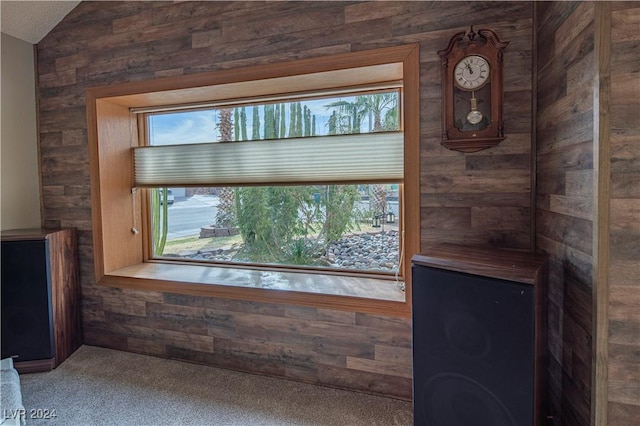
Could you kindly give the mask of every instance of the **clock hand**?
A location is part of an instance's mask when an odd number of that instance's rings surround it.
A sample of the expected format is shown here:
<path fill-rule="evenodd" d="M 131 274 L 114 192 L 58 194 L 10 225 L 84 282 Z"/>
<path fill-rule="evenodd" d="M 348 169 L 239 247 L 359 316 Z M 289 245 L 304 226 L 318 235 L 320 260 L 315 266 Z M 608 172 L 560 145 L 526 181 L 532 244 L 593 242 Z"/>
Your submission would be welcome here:
<path fill-rule="evenodd" d="M 467 65 L 467 69 L 468 69 L 470 74 L 473 74 L 473 70 L 469 63 L 465 64 Z"/>

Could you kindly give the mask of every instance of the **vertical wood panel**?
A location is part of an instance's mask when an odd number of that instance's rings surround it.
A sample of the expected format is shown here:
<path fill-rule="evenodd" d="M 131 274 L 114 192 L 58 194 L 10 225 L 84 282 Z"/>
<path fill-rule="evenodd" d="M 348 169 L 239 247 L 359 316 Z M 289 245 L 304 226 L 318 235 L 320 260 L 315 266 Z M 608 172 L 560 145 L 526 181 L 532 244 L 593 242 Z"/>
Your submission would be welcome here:
<path fill-rule="evenodd" d="M 594 190 L 594 224 L 593 301 L 593 347 L 591 413 L 592 424 L 607 424 L 608 384 L 608 306 L 610 253 L 609 225 L 610 219 L 610 204 L 609 200 L 610 186 L 610 117 L 611 89 L 610 84 L 611 72 L 610 63 L 611 41 L 611 12 L 609 4 L 603 2 L 595 5 L 595 28 L 594 59 L 596 68 L 594 102 Z"/>
<path fill-rule="evenodd" d="M 80 346 L 81 338 L 80 309 L 80 287 L 78 275 L 77 237 L 75 229 L 67 228 L 56 232 L 52 232 L 47 235 L 49 241 L 52 290 L 52 299 L 55 340 L 55 347 L 56 365 L 60 364 L 67 358 Z"/>
<path fill-rule="evenodd" d="M 114 255 L 105 258 L 103 268 L 105 273 L 113 271 L 142 261 L 142 234 L 135 234 L 131 231 L 134 221 L 141 224 L 141 218 L 138 213 L 133 211 L 131 187 L 133 168 L 130 150 L 132 146 L 137 145 L 137 129 L 135 120 L 126 107 L 99 100 L 95 102 L 95 107 L 104 122 L 98 127 L 96 140 L 100 141 L 99 146 L 94 148 L 100 151 L 99 159 L 93 156 L 91 167 L 101 170 L 100 176 L 99 193 L 93 194 L 93 199 L 94 214 L 100 218 L 97 223 L 101 223 L 102 242 L 104 246 L 98 248 Z M 122 206 L 114 215 L 112 210 L 107 208 L 107 203 L 103 200 L 118 200 L 118 205 Z M 123 170 L 118 166 L 124 163 L 131 166 Z M 135 240 L 135 244 L 123 244 L 123 241 Z M 136 195 L 139 203 L 140 196 Z"/>
<path fill-rule="evenodd" d="M 640 92 L 640 5 L 636 2 L 616 2 L 610 4 L 610 88 L 611 129 L 608 136 L 610 148 L 608 155 L 610 180 L 605 188 L 610 199 L 608 235 L 604 235 L 610 245 L 610 264 L 607 277 L 609 294 L 599 302 L 608 318 L 607 328 L 608 346 L 600 349 L 607 353 L 606 378 L 606 391 L 601 393 L 608 398 L 599 401 L 598 409 L 606 411 L 607 425 L 627 425 L 640 423 L 640 315 L 640 279 L 640 244 L 640 194 L 635 176 L 640 176 L 640 103 L 638 99 Z"/>

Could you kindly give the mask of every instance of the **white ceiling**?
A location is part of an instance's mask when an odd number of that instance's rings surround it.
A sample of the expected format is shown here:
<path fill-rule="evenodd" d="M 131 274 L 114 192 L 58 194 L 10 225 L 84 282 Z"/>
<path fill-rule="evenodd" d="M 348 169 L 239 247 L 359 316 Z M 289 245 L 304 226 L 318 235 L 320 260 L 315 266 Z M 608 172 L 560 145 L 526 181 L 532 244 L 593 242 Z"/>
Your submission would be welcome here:
<path fill-rule="evenodd" d="M 36 44 L 56 26 L 80 1 L 20 1 L 0 0 L 0 7 L 1 23 L 0 28 L 1 32 L 33 44 Z"/>

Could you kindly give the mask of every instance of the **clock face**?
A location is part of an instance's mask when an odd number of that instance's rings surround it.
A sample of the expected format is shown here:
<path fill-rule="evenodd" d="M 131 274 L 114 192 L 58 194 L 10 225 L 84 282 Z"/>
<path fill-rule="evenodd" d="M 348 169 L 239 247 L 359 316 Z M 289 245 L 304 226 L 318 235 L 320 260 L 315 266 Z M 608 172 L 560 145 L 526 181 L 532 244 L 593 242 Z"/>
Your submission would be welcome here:
<path fill-rule="evenodd" d="M 477 55 L 470 55 L 461 59 L 456 65 L 454 69 L 454 78 L 457 86 L 464 90 L 475 90 L 483 86 L 489 79 L 490 71 L 490 67 L 486 59 Z"/>

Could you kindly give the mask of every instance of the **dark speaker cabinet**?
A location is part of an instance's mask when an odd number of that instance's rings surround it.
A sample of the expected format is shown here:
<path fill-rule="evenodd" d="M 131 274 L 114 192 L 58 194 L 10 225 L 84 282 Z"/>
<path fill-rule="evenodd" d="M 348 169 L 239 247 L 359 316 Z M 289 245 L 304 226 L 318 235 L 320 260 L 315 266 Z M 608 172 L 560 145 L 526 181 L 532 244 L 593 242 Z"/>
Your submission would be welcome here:
<path fill-rule="evenodd" d="M 545 307 L 546 256 L 530 253 L 449 245 L 442 245 L 412 257 L 413 395 L 415 425 L 442 426 L 540 426 L 543 420 L 543 385 L 545 354 Z"/>
<path fill-rule="evenodd" d="M 2 359 L 12 357 L 17 370 L 21 372 L 47 371 L 56 367 L 80 346 L 79 288 L 76 233 L 73 228 L 60 229 L 35 229 L 2 231 L 1 254 L 1 353 Z"/>

